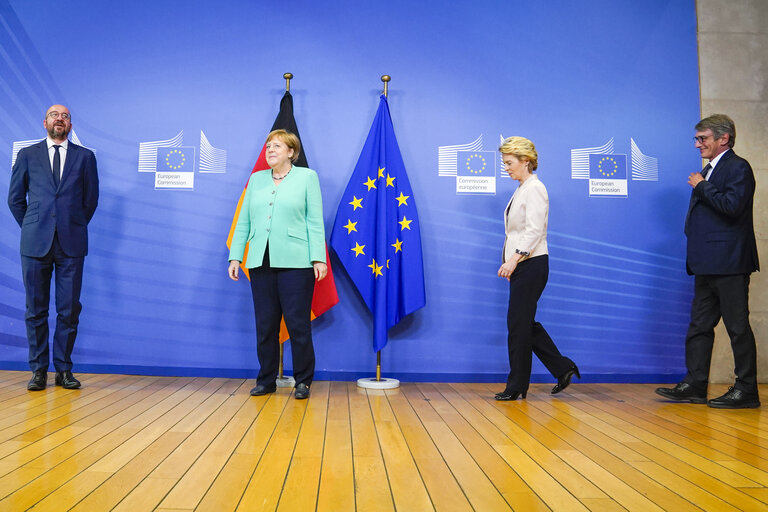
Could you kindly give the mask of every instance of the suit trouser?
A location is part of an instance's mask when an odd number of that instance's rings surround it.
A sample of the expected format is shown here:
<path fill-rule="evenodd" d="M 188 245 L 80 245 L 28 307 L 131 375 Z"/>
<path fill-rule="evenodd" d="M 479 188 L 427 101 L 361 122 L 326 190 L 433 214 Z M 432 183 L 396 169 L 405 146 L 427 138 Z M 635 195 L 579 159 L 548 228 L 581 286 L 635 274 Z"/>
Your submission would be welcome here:
<path fill-rule="evenodd" d="M 265 257 L 266 266 L 249 269 L 250 281 L 255 311 L 257 338 L 257 353 L 260 365 L 257 384 L 269 386 L 275 383 L 279 368 L 279 335 L 281 318 L 284 318 L 290 339 L 293 367 L 293 374 L 296 384 L 311 384 L 314 376 L 315 358 L 311 330 L 311 306 L 315 280 L 313 268 L 270 268 Z"/>
<path fill-rule="evenodd" d="M 507 381 L 507 390 L 525 392 L 529 386 L 533 352 L 538 357 L 550 373 L 556 378 L 565 373 L 574 365 L 573 361 L 561 354 L 543 326 L 535 320 L 538 301 L 548 280 L 548 255 L 542 255 L 519 262 L 509 281 L 509 304 L 507 316 L 510 371 Z"/>
<path fill-rule="evenodd" d="M 754 335 L 749 322 L 749 290 L 750 274 L 738 274 L 736 275 L 696 275 L 691 312 L 691 319 L 686 338 L 686 364 L 688 372 L 684 380 L 700 391 L 706 392 L 707 388 L 714 338 L 714 329 L 721 317 L 730 338 L 734 358 L 736 381 L 734 387 L 744 392 L 754 394 L 758 393 L 757 380 L 756 346 Z"/>
<path fill-rule="evenodd" d="M 56 371 L 67 371 L 72 369 L 71 357 L 77 332 L 82 305 L 79 301 L 81 292 L 84 261 L 84 257 L 68 257 L 61 248 L 56 232 L 51 248 L 47 254 L 40 258 L 21 255 L 23 279 L 26 295 L 25 323 L 29 345 L 29 363 L 32 371 L 47 370 L 49 366 L 49 328 L 48 323 L 51 279 L 55 269 L 55 301 L 57 314 L 55 331 L 53 338 L 53 358 Z"/>

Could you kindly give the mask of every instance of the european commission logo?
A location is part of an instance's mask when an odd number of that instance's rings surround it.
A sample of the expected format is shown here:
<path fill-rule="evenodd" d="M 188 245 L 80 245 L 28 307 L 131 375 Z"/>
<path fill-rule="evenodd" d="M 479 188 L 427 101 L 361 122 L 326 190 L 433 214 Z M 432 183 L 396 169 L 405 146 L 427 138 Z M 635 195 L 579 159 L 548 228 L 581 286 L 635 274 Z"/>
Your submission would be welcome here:
<path fill-rule="evenodd" d="M 165 140 L 143 142 L 139 144 L 139 159 L 138 172 L 152 172 L 155 176 L 154 185 L 155 189 L 183 190 L 194 190 L 196 163 L 196 146 L 183 146 L 183 129 L 175 137 Z M 225 150 L 213 147 L 201 129 L 200 136 L 200 159 L 197 173 L 226 173 L 227 154 Z"/>
<path fill-rule="evenodd" d="M 465 144 L 438 147 L 438 175 L 445 177 L 456 177 L 456 194 L 485 194 L 496 195 L 496 163 L 498 159 L 496 152 L 483 150 L 482 134 L 475 141 Z"/>
<path fill-rule="evenodd" d="M 631 171 L 627 168 L 627 154 L 616 154 L 612 137 L 608 142 L 601 146 L 590 148 L 571 149 L 571 179 L 578 180 L 588 180 L 588 192 L 590 197 L 628 197 L 628 183 L 630 176 L 632 181 L 658 181 L 658 159 L 644 154 L 634 140 L 630 137 L 631 155 Z"/>
<path fill-rule="evenodd" d="M 618 154 L 591 154 L 589 157 L 589 196 L 616 196 L 627 197 L 627 178 L 626 155 Z"/>

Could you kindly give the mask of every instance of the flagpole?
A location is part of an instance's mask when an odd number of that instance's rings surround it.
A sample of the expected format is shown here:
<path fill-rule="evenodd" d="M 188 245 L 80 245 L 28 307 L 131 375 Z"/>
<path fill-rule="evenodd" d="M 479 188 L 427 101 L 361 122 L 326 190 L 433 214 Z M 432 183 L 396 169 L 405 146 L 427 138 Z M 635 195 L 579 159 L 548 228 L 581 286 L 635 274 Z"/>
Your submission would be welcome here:
<path fill-rule="evenodd" d="M 381 351 L 379 350 L 376 354 L 377 359 L 376 366 L 376 375 L 375 379 L 369 378 L 364 378 L 358 379 L 357 383 L 358 387 L 373 389 L 394 389 L 399 388 L 400 384 L 399 380 L 390 378 L 381 378 Z M 382 75 L 380 80 L 384 83 L 383 95 L 388 98 L 388 83 L 392 78 L 388 75 Z"/>
<path fill-rule="evenodd" d="M 291 388 L 295 386 L 295 381 L 293 377 L 288 377 L 284 376 L 284 365 L 283 361 L 284 357 L 284 343 L 279 343 L 279 362 L 278 375 L 276 382 L 277 387 L 284 387 Z M 284 73 L 283 76 L 286 82 L 286 92 L 290 92 L 290 81 L 293 77 L 293 73 Z"/>

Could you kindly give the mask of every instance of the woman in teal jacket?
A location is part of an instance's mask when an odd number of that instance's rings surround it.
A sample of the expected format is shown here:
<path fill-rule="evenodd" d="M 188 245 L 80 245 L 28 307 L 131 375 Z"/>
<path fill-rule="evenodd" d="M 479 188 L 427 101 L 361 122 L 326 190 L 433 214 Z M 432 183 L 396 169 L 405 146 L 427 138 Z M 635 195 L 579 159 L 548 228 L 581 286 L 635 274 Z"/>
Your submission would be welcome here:
<path fill-rule="evenodd" d="M 266 160 L 272 170 L 253 173 L 250 178 L 230 248 L 228 275 L 233 280 L 239 280 L 239 268 L 247 249 L 246 266 L 249 272 L 256 319 L 257 351 L 260 367 L 256 385 L 251 391 L 251 395 L 257 396 L 275 392 L 279 362 L 279 333 L 281 317 L 284 317 L 291 342 L 294 378 L 296 383 L 295 398 L 300 399 L 308 398 L 314 372 L 315 361 L 310 322 L 311 305 L 315 279 L 322 280 L 327 274 L 324 226 L 321 194 L 317 173 L 313 170 L 293 165 L 300 153 L 299 137 L 285 130 L 274 130 L 269 134 L 266 145 Z"/>

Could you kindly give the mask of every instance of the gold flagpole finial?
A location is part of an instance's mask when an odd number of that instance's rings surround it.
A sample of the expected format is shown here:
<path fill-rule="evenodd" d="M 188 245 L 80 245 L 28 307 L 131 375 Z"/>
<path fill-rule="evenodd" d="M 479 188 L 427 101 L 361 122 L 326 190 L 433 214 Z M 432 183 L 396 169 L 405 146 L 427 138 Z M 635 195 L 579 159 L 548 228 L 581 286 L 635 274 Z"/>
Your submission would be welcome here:
<path fill-rule="evenodd" d="M 388 96 L 388 83 L 391 79 L 392 78 L 388 75 L 382 75 L 381 77 L 381 81 L 384 82 L 384 89 L 383 93 L 387 98 Z"/>
<path fill-rule="evenodd" d="M 289 92 L 290 90 L 290 81 L 293 77 L 293 74 L 291 73 L 284 73 L 283 77 L 285 78 L 286 82 L 286 92 Z"/>

